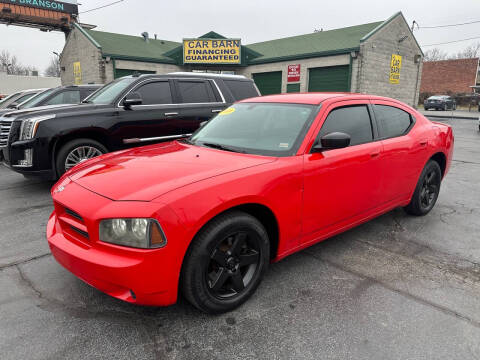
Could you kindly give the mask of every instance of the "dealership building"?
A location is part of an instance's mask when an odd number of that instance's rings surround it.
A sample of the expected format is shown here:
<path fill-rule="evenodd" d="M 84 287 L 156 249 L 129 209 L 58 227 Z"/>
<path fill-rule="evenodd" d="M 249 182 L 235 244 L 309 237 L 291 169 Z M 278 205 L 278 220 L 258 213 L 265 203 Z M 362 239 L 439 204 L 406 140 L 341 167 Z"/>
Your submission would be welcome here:
<path fill-rule="evenodd" d="M 168 41 L 143 33 L 140 37 L 99 31 L 90 26 L 73 23 L 61 57 L 62 84 L 107 83 L 116 78 L 135 73 L 155 73 L 162 74 L 180 71 L 203 71 L 244 75 L 254 80 L 263 95 L 290 92 L 323 91 L 334 91 L 366 93 L 392 97 L 412 105 L 417 104 L 421 79 L 423 54 L 403 15 L 400 12 L 383 21 L 312 33 L 245 45 L 241 39 L 228 37 L 212 32 L 194 39 L 184 39 L 180 42 Z"/>

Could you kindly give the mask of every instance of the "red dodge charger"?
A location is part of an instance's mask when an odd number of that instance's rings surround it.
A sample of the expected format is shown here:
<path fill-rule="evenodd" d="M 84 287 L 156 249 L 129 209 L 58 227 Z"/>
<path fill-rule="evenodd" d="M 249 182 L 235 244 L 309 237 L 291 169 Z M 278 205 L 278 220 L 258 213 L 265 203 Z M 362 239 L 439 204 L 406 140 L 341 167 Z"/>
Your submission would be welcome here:
<path fill-rule="evenodd" d="M 411 107 L 392 99 L 365 95 L 334 93 L 310 93 L 260 97 L 239 102 L 218 115 L 188 139 L 159 144 L 108 154 L 86 161 L 65 174 L 51 190 L 55 207 L 48 223 L 47 236 L 52 253 L 59 263 L 85 282 L 110 295 L 128 302 L 146 305 L 169 305 L 176 302 L 179 291 L 195 306 L 204 312 L 217 313 L 232 310 L 250 297 L 258 286 L 269 264 L 398 207 L 403 207 L 411 215 L 426 215 L 433 207 L 439 194 L 441 182 L 449 168 L 453 151 L 453 136 L 450 126 L 432 122 Z"/>

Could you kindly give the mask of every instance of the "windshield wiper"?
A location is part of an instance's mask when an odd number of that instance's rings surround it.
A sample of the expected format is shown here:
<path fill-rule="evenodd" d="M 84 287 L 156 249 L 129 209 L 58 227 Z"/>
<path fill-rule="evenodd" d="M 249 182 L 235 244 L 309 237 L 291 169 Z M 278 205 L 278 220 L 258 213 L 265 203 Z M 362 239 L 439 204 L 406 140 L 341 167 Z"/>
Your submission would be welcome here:
<path fill-rule="evenodd" d="M 236 149 L 223 145 L 214 143 L 202 142 L 202 145 L 208 147 L 222 150 L 232 152 L 240 153 L 244 153 L 246 152 Z"/>

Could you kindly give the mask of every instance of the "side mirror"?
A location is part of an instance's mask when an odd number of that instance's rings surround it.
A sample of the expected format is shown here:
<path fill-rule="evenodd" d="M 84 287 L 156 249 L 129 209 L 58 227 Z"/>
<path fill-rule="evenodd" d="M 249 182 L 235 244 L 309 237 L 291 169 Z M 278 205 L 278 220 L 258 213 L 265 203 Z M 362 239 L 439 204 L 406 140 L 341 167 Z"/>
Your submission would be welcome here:
<path fill-rule="evenodd" d="M 143 102 L 141 95 L 137 92 L 132 92 L 127 95 L 123 101 L 123 105 L 125 109 L 131 109 L 131 107 L 137 105 L 141 105 Z"/>
<path fill-rule="evenodd" d="M 323 136 L 320 140 L 319 144 L 317 143 L 313 148 L 313 152 L 320 152 L 325 150 L 336 149 L 344 148 L 350 145 L 351 138 L 348 134 L 340 132 L 333 132 Z"/>

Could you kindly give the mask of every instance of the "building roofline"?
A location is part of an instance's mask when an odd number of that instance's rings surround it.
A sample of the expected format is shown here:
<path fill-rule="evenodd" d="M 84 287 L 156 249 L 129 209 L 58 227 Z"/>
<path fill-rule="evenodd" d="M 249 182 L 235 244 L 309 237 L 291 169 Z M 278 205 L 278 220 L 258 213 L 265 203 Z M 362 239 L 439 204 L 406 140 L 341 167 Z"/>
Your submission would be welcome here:
<path fill-rule="evenodd" d="M 347 54 L 353 51 L 359 51 L 360 47 L 356 47 L 352 48 L 349 48 L 336 50 L 332 50 L 320 52 L 316 52 L 304 54 L 293 55 L 276 57 L 272 58 L 248 61 L 246 65 L 253 65 L 269 63 L 273 63 L 281 61 L 285 61 L 296 60 L 311 58 L 329 56 L 334 55 L 338 55 Z"/>
<path fill-rule="evenodd" d="M 102 57 L 104 58 L 109 57 L 116 60 L 134 61 L 138 61 L 154 63 L 167 64 L 171 64 L 176 65 L 177 63 L 173 60 L 168 59 L 148 58 L 132 56 L 114 54 L 104 53 L 102 51 Z"/>
<path fill-rule="evenodd" d="M 81 26 L 74 22 L 73 21 L 73 26 L 79 30 L 95 47 L 100 50 L 102 49 L 101 45 L 89 34 Z"/>
<path fill-rule="evenodd" d="M 410 34 L 414 40 L 421 53 L 422 56 L 424 56 L 423 50 L 417 40 L 409 26 L 402 12 L 400 11 L 399 11 L 393 15 L 378 26 L 367 34 L 362 38 L 360 39 L 360 43 L 362 43 L 366 41 L 370 38 L 380 30 L 387 25 L 394 19 L 400 15 L 406 24 Z"/>

